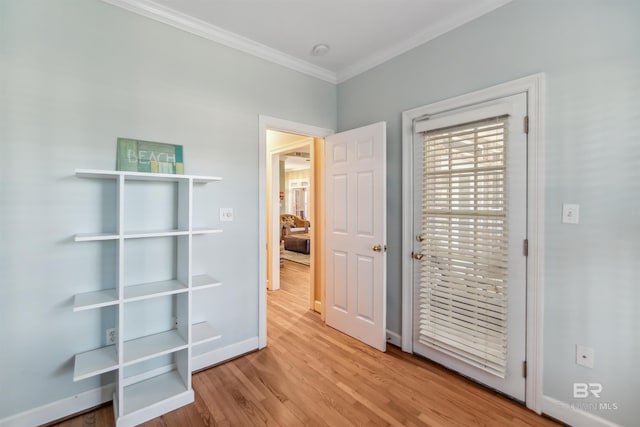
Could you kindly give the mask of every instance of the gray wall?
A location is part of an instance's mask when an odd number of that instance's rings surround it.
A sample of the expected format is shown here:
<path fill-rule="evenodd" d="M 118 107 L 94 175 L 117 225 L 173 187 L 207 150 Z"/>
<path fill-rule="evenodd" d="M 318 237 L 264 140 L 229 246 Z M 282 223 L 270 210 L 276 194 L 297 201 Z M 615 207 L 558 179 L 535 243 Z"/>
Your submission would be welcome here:
<path fill-rule="evenodd" d="M 336 86 L 332 85 L 214 43 L 95 0 L 1 0 L 0 5 L 0 253 L 0 383 L 0 419 L 100 386 L 100 378 L 72 382 L 73 354 L 102 346 L 105 326 L 113 322 L 113 313 L 100 314 L 101 310 L 73 313 L 72 295 L 112 282 L 113 248 L 95 243 L 74 243 L 71 236 L 80 232 L 94 232 L 114 226 L 111 210 L 103 207 L 114 201 L 115 188 L 72 176 L 76 168 L 115 169 L 116 138 L 122 136 L 184 145 L 186 173 L 223 176 L 224 181 L 199 189 L 197 204 L 202 225 L 218 226 L 218 207 L 234 207 L 235 221 L 222 224 L 225 233 L 195 238 L 195 268 L 221 279 L 224 286 L 204 292 L 195 305 L 199 316 L 208 316 L 224 335 L 215 348 L 258 336 L 258 219 L 265 211 L 258 203 L 258 117 L 259 113 L 329 128 L 336 127 Z M 142 254 L 139 262 L 154 263 Z"/>
<path fill-rule="evenodd" d="M 580 403 L 572 397 L 573 382 L 601 382 L 604 389 L 599 402 L 618 403 L 618 410 L 594 411 L 595 415 L 626 425 L 637 425 L 640 414 L 637 403 L 640 378 L 634 365 L 640 357 L 640 287 L 637 279 L 640 275 L 640 227 L 637 216 L 640 209 L 640 28 L 640 3 L 636 1 L 516 0 L 506 6 L 338 86 L 338 128 L 344 130 L 382 120 L 388 124 L 388 328 L 401 333 L 401 111 L 543 71 L 547 76 L 546 110 L 545 241 L 544 394 L 567 403 Z M 595 348 L 595 369 L 591 370 L 575 365 L 575 347 L 577 343 Z M 577 226 L 560 224 L 562 202 L 579 203 L 581 223 Z"/>

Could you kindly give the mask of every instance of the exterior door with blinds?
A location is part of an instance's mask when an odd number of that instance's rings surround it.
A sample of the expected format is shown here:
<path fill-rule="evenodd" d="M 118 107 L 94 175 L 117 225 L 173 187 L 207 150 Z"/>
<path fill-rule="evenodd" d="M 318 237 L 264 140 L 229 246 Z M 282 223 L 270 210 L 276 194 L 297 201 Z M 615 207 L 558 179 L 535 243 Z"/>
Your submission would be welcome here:
<path fill-rule="evenodd" d="M 414 351 L 464 375 L 521 401 L 525 401 L 525 380 L 523 372 L 525 357 L 526 321 L 526 258 L 525 254 L 527 182 L 526 94 L 520 94 L 483 104 L 432 116 L 415 124 L 414 137 L 414 228 L 416 235 L 414 246 Z"/>

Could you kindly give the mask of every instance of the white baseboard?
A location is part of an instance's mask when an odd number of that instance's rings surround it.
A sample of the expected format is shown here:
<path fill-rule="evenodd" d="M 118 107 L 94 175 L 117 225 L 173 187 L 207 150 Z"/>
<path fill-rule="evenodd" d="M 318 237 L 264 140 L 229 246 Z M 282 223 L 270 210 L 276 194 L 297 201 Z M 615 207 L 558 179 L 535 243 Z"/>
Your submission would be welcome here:
<path fill-rule="evenodd" d="M 112 400 L 114 389 L 114 385 L 110 384 L 104 386 L 47 404 L 0 420 L 0 427 L 16 427 L 35 426 L 48 423 L 88 409 Z"/>
<path fill-rule="evenodd" d="M 597 416 L 590 412 L 574 407 L 569 404 L 547 396 L 543 396 L 542 409 L 543 413 L 556 419 L 572 426 L 589 427 L 620 427 L 619 425 Z"/>
<path fill-rule="evenodd" d="M 402 343 L 402 339 L 401 335 L 391 331 L 387 330 L 386 333 L 386 341 L 389 343 L 394 345 L 398 347 L 401 347 Z"/>
<path fill-rule="evenodd" d="M 114 384 L 109 384 L 104 386 L 29 410 L 0 420 L 0 427 L 15 427 L 36 426 L 52 422 L 113 400 Z M 247 340 L 224 347 L 204 354 L 192 357 L 192 370 L 196 371 L 225 361 L 258 349 L 258 337 L 254 337 Z M 156 369 L 150 373 L 144 373 L 135 377 L 135 379 L 129 379 L 129 382 L 136 382 L 144 379 L 151 374 L 157 374 L 171 369 L 172 365 Z"/>
<path fill-rule="evenodd" d="M 256 336 L 241 342 L 235 343 L 216 350 L 192 357 L 192 371 L 200 370 L 220 363 L 258 349 L 259 347 L 259 338 Z"/>

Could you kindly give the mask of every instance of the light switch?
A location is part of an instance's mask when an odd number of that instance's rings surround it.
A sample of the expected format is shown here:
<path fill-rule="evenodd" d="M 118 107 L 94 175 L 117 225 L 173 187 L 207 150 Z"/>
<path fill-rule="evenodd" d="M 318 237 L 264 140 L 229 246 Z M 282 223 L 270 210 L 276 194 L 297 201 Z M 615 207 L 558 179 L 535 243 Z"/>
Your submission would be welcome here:
<path fill-rule="evenodd" d="M 579 204 L 563 204 L 562 215 L 562 223 L 571 224 L 579 224 Z"/>
<path fill-rule="evenodd" d="M 221 222 L 228 221 L 233 221 L 233 208 L 220 208 L 220 220 Z"/>

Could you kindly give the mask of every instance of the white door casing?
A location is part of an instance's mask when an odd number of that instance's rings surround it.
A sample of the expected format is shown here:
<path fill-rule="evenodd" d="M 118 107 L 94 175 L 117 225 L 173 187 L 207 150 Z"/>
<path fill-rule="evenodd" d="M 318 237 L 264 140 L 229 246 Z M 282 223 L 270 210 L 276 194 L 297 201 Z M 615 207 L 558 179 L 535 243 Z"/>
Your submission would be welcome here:
<path fill-rule="evenodd" d="M 508 252 L 507 295 L 507 352 L 506 371 L 503 378 L 448 354 L 447 351 L 421 341 L 420 308 L 424 301 L 421 296 L 425 289 L 420 286 L 420 270 L 424 261 L 414 260 L 414 306 L 413 351 L 521 401 L 525 400 L 525 379 L 522 372 L 522 365 L 526 357 L 526 258 L 523 252 L 523 242 L 527 235 L 526 211 L 527 195 L 527 139 L 523 120 L 527 114 L 527 101 L 525 93 L 519 94 L 459 109 L 430 117 L 419 126 L 422 132 L 508 114 L 506 134 L 506 154 L 507 174 L 506 178 L 507 204 L 506 210 L 507 216 Z M 422 189 L 420 183 L 422 179 L 422 134 L 415 133 L 414 142 L 415 147 L 414 160 L 414 230 L 422 230 Z M 415 240 L 414 249 L 415 253 L 421 252 L 421 244 Z M 458 316 L 452 312 L 454 319 Z"/>
<path fill-rule="evenodd" d="M 538 73 L 411 109 L 402 113 L 402 218 L 402 351 L 413 352 L 413 291 L 414 283 L 412 275 L 413 262 L 412 255 L 415 235 L 413 228 L 413 122 L 430 115 L 519 93 L 526 93 L 529 122 L 527 167 L 528 171 L 527 194 L 527 232 L 528 238 L 527 283 L 527 324 L 526 353 L 527 367 L 526 390 L 526 406 L 537 413 L 542 413 L 543 403 L 543 376 L 542 371 L 543 349 L 544 271 L 545 187 L 544 173 L 545 141 L 544 135 L 545 119 L 545 73 Z"/>
<path fill-rule="evenodd" d="M 263 115 L 259 115 L 259 183 L 258 200 L 259 206 L 266 206 L 267 180 L 267 129 L 271 130 L 322 138 L 333 134 L 333 130 Z M 258 343 L 257 348 L 261 349 L 267 346 L 267 289 L 266 278 L 267 250 L 266 233 L 267 226 L 272 227 L 272 247 L 279 247 L 279 223 L 274 221 L 270 224 L 266 224 L 266 215 L 260 215 L 258 223 L 259 234 L 258 239 L 259 266 L 258 283 L 258 317 L 259 321 L 258 330 Z M 279 271 L 279 261 L 278 257 L 272 257 L 272 271 Z M 279 214 L 279 208 L 277 203 L 272 203 L 273 218 L 277 218 Z"/>
<path fill-rule="evenodd" d="M 381 351 L 386 350 L 386 124 L 382 122 L 329 136 L 325 139 L 326 243 L 326 289 L 325 302 L 327 324 Z"/>

